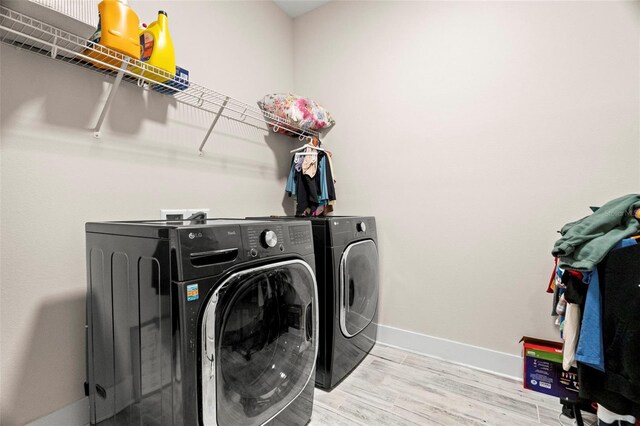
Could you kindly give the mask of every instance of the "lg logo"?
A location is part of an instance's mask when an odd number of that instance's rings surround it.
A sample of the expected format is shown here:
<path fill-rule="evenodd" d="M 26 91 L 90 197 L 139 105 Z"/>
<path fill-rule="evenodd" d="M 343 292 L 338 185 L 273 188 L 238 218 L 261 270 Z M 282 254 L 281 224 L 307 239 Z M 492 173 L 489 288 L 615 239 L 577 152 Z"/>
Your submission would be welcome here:
<path fill-rule="evenodd" d="M 201 232 L 197 233 L 192 232 L 187 236 L 191 239 L 193 239 L 202 237 L 202 233 Z"/>

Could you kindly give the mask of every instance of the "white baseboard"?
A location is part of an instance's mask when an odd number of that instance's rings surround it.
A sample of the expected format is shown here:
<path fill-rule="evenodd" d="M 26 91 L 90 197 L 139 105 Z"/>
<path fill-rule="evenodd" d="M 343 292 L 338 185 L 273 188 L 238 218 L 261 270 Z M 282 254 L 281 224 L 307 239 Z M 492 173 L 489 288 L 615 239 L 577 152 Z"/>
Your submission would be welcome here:
<path fill-rule="evenodd" d="M 377 339 L 380 343 L 428 356 L 441 359 L 458 364 L 519 380 L 522 380 L 522 357 L 489 349 L 431 336 L 418 333 L 380 324 L 378 328 Z"/>
<path fill-rule="evenodd" d="M 422 334 L 384 325 L 378 325 L 377 339 L 380 343 L 431 357 L 438 358 L 461 365 L 515 379 L 522 380 L 522 360 L 520 356 Z M 89 402 L 86 397 L 29 424 L 28 426 L 57 426 L 61 425 L 74 426 L 84 426 L 89 424 Z"/>
<path fill-rule="evenodd" d="M 84 426 L 89 424 L 90 420 L 89 399 L 86 397 L 58 410 L 46 416 L 40 418 L 28 424 L 27 426 L 58 426 L 62 425 L 69 426 Z"/>

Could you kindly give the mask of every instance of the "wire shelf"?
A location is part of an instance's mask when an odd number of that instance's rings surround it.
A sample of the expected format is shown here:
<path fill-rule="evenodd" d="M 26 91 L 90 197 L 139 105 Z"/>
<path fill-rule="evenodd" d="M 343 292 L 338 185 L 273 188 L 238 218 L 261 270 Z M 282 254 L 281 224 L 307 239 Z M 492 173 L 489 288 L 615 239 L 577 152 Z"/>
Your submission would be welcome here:
<path fill-rule="evenodd" d="M 174 74 L 129 57 L 83 38 L 60 29 L 0 5 L 0 42 L 85 68 L 89 70 L 114 77 L 114 83 L 93 135 L 99 137 L 101 125 L 121 80 L 148 89 L 152 89 L 164 96 L 169 96 L 178 102 L 215 115 L 213 122 L 200 146 L 200 154 L 220 116 L 236 121 L 267 124 L 274 132 L 285 132 L 298 136 L 300 140 L 320 136 L 317 131 L 303 129 L 276 115 L 200 85 L 182 79 Z M 185 90 L 176 89 L 176 84 Z"/>

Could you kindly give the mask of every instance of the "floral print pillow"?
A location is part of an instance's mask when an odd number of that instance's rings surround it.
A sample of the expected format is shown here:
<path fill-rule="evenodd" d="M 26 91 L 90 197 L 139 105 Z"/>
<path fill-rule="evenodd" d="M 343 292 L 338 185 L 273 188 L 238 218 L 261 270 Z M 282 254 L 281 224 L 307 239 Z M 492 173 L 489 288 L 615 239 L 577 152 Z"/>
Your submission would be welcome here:
<path fill-rule="evenodd" d="M 329 112 L 316 102 L 310 99 L 292 94 L 268 94 L 262 99 L 258 101 L 258 106 L 264 111 L 272 114 L 284 120 L 288 123 L 299 127 L 304 130 L 319 130 L 331 127 L 336 123 Z M 295 136 L 284 127 L 273 129 L 278 132 Z"/>

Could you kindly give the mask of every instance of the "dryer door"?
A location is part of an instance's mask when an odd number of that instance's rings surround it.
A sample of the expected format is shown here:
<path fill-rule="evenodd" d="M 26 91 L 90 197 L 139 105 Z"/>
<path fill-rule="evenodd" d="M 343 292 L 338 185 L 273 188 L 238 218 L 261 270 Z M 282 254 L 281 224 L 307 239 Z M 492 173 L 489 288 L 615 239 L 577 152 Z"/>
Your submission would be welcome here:
<path fill-rule="evenodd" d="M 299 395 L 313 376 L 317 349 L 317 293 L 315 277 L 309 265 L 299 260 L 292 260 L 243 271 L 232 275 L 221 284 L 208 301 L 202 324 L 202 376 L 201 380 L 202 422 L 206 425 L 260 425 L 272 419 Z"/>
<path fill-rule="evenodd" d="M 377 308 L 379 279 L 378 274 L 378 254 L 376 245 L 373 240 L 365 240 L 348 245 L 342 256 L 340 267 L 340 324 L 342 333 L 347 337 L 351 337 L 362 331 L 373 319 Z"/>

